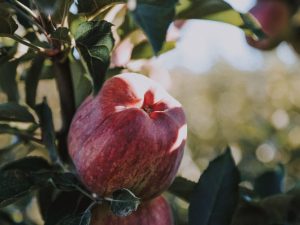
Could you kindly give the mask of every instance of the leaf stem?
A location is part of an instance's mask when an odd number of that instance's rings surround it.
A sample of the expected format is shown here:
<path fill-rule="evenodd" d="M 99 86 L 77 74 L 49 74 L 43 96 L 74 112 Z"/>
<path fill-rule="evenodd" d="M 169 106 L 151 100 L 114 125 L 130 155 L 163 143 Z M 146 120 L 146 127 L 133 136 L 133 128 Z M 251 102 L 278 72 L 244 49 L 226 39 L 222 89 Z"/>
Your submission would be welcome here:
<path fill-rule="evenodd" d="M 32 21 L 32 24 L 37 26 L 37 27 L 46 37 L 48 40 L 47 36 L 48 37 L 47 31 L 38 23 L 38 18 L 36 17 L 35 16 L 32 20 L 32 17 L 31 17 L 22 10 L 16 6 L 17 5 L 12 4 L 12 7 L 21 14 L 23 14 L 21 15 L 27 18 L 25 19 L 28 19 L 31 23 Z M 30 15 L 32 16 L 31 13 Z"/>
<path fill-rule="evenodd" d="M 11 35 L 13 34 L 5 34 L 5 36 L 10 38 L 22 44 L 27 46 L 32 49 L 36 51 L 43 52 L 45 51 L 45 49 L 34 45 L 29 42 L 28 42 L 24 40 L 19 36 L 15 34 Z"/>
<path fill-rule="evenodd" d="M 38 16 L 29 8 L 27 6 L 16 0 L 10 0 L 10 2 L 15 3 L 26 12 L 31 15 L 34 19 L 38 20 Z"/>

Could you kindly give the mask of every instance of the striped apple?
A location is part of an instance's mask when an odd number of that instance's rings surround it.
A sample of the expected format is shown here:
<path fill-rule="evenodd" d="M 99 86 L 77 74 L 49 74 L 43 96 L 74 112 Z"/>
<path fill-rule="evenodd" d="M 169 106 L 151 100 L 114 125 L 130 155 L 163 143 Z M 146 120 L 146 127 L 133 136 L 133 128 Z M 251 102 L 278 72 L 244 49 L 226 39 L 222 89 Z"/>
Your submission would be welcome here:
<path fill-rule="evenodd" d="M 169 187 L 177 172 L 182 156 L 187 134 L 186 118 L 181 104 L 170 95 L 157 83 L 143 75 L 132 73 L 125 73 L 116 76 L 106 81 L 98 95 L 94 97 L 89 96 L 78 109 L 72 121 L 68 138 L 68 149 L 79 176 L 89 190 L 101 196 L 110 196 L 114 191 L 125 188 L 131 191 L 142 200 L 147 200 L 157 196 Z"/>

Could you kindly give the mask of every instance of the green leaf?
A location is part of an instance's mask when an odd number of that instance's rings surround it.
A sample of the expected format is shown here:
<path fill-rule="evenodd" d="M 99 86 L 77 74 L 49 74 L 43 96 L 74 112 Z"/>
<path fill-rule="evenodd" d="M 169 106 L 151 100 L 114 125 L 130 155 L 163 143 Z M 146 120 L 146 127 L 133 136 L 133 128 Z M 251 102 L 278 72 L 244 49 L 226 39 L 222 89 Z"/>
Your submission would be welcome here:
<path fill-rule="evenodd" d="M 229 148 L 228 148 L 225 153 L 211 162 L 208 167 L 201 176 L 192 194 L 189 209 L 189 225 L 217 225 L 215 224 L 229 225 L 238 201 L 239 195 L 238 184 L 240 180 L 240 176 L 237 167 L 236 167 Z"/>
<path fill-rule="evenodd" d="M 254 203 L 242 202 L 237 208 L 235 213 L 234 214 L 231 225 L 242 225 L 246 224 L 253 225 L 267 225 L 272 224 L 270 218 L 268 214 L 263 208 L 258 205 Z"/>
<path fill-rule="evenodd" d="M 28 110 L 27 108 L 16 103 L 8 102 L 10 103 L 6 103 L 0 104 L 0 120 L 5 121 L 9 121 L 26 122 L 30 122 L 35 123 L 35 120 L 33 116 Z"/>
<path fill-rule="evenodd" d="M 144 41 L 133 48 L 131 59 L 143 59 L 150 58 L 154 56 L 150 43 L 146 41 Z M 159 52 L 158 55 L 162 54 L 175 48 L 176 44 L 176 43 L 172 41 L 170 42 L 165 42 L 165 43 L 162 48 Z"/>
<path fill-rule="evenodd" d="M 16 77 L 16 73 L 17 67 L 19 63 L 18 60 L 15 60 L 11 61 L 7 61 L 3 63 L 0 64 L 0 86 L 3 92 L 7 95 L 8 101 L 13 102 L 17 102 L 19 98 L 19 94 L 17 86 Z"/>
<path fill-rule="evenodd" d="M 0 208 L 8 205 L 14 202 L 28 194 L 32 191 L 37 187 L 34 181 L 29 177 L 28 173 L 18 170 L 9 170 L 7 171 L 1 171 L 0 174 Z"/>
<path fill-rule="evenodd" d="M 0 171 L 17 170 L 19 170 L 25 172 L 34 172 L 48 170 L 46 171 L 51 170 L 51 167 L 47 160 L 43 159 L 45 158 L 34 156 L 30 156 L 12 162 L 5 165 L 0 168 Z"/>
<path fill-rule="evenodd" d="M 89 225 L 91 220 L 92 215 L 91 210 L 88 210 L 83 213 L 84 214 L 73 215 L 69 215 L 62 219 L 58 224 L 59 225 Z"/>
<path fill-rule="evenodd" d="M 222 0 L 185 0 L 183 4 L 178 5 L 177 9 L 176 18 L 179 19 L 205 19 L 209 20 L 222 22 L 226 23 L 242 28 L 246 34 L 250 35 L 254 35 L 260 38 L 264 36 L 259 24 L 257 22 L 250 14 L 246 13 L 245 14 L 238 12 L 231 7 L 228 3 Z"/>
<path fill-rule="evenodd" d="M 155 54 L 157 54 L 161 49 L 165 40 L 166 36 L 167 30 L 169 26 L 173 20 L 175 15 L 175 6 L 178 0 L 167 0 L 163 1 L 139 1 L 136 8 L 132 13 L 134 18 L 136 22 L 143 30 L 147 36 L 153 48 Z"/>
<path fill-rule="evenodd" d="M 188 202 L 189 202 L 191 198 L 191 194 L 192 194 L 194 189 L 196 185 L 196 183 L 189 180 L 185 178 L 181 177 L 176 177 L 174 181 L 170 187 L 169 187 L 168 191 L 177 196 L 183 199 Z"/>
<path fill-rule="evenodd" d="M 64 27 L 61 27 L 57 28 L 53 33 L 52 31 L 51 37 L 52 39 L 57 40 L 61 42 L 71 44 L 71 39 L 69 35 L 70 32 L 68 28 Z"/>
<path fill-rule="evenodd" d="M 124 3 L 127 1 L 121 0 L 78 0 L 77 2 L 78 12 L 81 13 L 88 14 L 92 14 L 99 10 L 100 10 L 109 5 L 119 3 Z"/>
<path fill-rule="evenodd" d="M 87 210 L 90 204 L 90 200 L 84 197 L 78 192 L 74 192 L 63 192 L 59 193 L 49 208 L 45 220 L 45 225 L 79 225 L 81 220 L 84 222 L 88 222 L 90 214 L 89 210 Z M 82 223 L 82 225 L 88 225 L 88 223 Z M 84 213 L 87 212 L 87 214 Z"/>
<path fill-rule="evenodd" d="M 31 66 L 26 75 L 25 80 L 25 87 L 26 99 L 26 103 L 33 108 L 34 108 L 36 101 L 36 97 L 38 82 L 42 71 L 45 58 L 39 55 L 33 59 Z"/>
<path fill-rule="evenodd" d="M 254 191 L 262 198 L 281 193 L 283 192 L 284 173 L 284 169 L 283 166 L 280 166 L 274 170 L 270 171 L 268 171 L 264 173 L 255 179 L 254 184 Z"/>
<path fill-rule="evenodd" d="M 0 64 L 5 63 L 10 60 L 13 59 L 13 58 L 17 51 L 17 46 L 15 43 L 15 45 L 8 47 L 7 46 L 3 47 L 0 48 Z"/>
<path fill-rule="evenodd" d="M 73 85 L 74 89 L 75 101 L 76 108 L 80 106 L 80 105 L 83 101 L 92 91 L 92 83 L 88 76 L 87 72 L 86 72 L 84 67 L 80 61 L 76 60 L 73 58 L 71 58 L 70 68 L 72 75 Z"/>
<path fill-rule="evenodd" d="M 55 141 L 55 134 L 53 122 L 52 112 L 50 108 L 47 103 L 46 99 L 44 99 L 44 101 L 40 104 L 36 106 L 36 110 L 39 117 L 42 133 L 42 139 L 49 153 L 51 159 L 53 163 L 58 163 L 59 161 L 56 144 Z"/>
<path fill-rule="evenodd" d="M 120 189 L 122 190 L 115 191 L 113 194 L 113 199 L 111 199 L 111 211 L 116 215 L 122 217 L 130 215 L 133 211 L 136 211 L 140 203 L 140 199 L 135 196 L 132 192 L 126 189 Z"/>
<path fill-rule="evenodd" d="M 90 75 L 93 81 L 94 94 L 96 94 L 100 89 L 105 78 L 105 75 L 110 63 L 110 54 L 112 49 L 114 45 L 114 40 L 112 35 L 111 28 L 112 24 L 108 22 L 104 21 L 89 21 L 81 24 L 78 28 L 75 35 L 76 41 L 76 45 L 86 65 Z"/>
<path fill-rule="evenodd" d="M 51 176 L 52 180 L 53 183 L 56 188 L 65 191 L 78 190 L 79 188 L 83 189 L 77 177 L 72 173 L 56 173 Z"/>
<path fill-rule="evenodd" d="M 39 9 L 44 15 L 49 16 L 50 16 L 52 21 L 58 24 L 64 21 L 61 21 L 68 15 L 69 11 L 69 9 L 73 1 L 71 0 L 51 0 L 53 1 L 45 0 L 37 0 L 34 2 L 36 2 Z"/>
<path fill-rule="evenodd" d="M 17 30 L 18 26 L 12 17 L 12 16 L 7 10 L 0 8 L 0 37 L 2 36 L 13 35 L 16 30 Z"/>

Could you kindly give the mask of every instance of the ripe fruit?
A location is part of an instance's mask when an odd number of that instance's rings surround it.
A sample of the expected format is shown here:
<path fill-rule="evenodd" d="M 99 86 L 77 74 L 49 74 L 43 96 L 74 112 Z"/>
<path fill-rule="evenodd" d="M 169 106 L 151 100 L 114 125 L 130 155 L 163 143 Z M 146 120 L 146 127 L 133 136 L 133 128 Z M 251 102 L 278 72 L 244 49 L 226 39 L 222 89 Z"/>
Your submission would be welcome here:
<path fill-rule="evenodd" d="M 292 14 L 289 3 L 285 0 L 258 0 L 256 4 L 249 12 L 258 20 L 261 25 L 263 30 L 267 36 L 261 40 L 255 40 L 251 37 L 247 37 L 247 41 L 250 46 L 263 50 L 268 50 L 273 48 L 277 46 L 282 40 L 285 32 L 288 28 L 290 20 Z"/>
<path fill-rule="evenodd" d="M 134 212 L 130 215 L 126 217 L 119 217 L 112 214 L 108 208 L 102 205 L 99 206 L 93 210 L 92 215 L 91 225 L 173 225 L 173 220 L 170 206 L 165 199 L 161 196 L 156 198 L 139 206 L 138 210 Z"/>
<path fill-rule="evenodd" d="M 131 73 L 126 73 L 114 77 L 106 81 L 98 95 L 94 97 L 90 96 L 85 100 L 76 113 L 71 124 L 68 140 L 69 152 L 82 181 L 90 191 L 94 192 L 101 196 L 110 196 L 114 191 L 124 188 L 131 190 L 136 196 L 145 200 L 157 196 L 169 187 L 175 176 L 182 158 L 186 135 L 186 125 L 185 116 L 180 103 L 172 97 L 156 83 L 142 75 Z"/>

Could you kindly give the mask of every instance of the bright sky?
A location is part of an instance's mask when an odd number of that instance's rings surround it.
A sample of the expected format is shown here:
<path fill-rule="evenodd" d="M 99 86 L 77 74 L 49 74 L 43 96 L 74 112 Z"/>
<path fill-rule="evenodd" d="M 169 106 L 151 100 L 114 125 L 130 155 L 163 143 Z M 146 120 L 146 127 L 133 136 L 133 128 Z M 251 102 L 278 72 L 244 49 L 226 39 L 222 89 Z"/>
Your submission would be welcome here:
<path fill-rule="evenodd" d="M 169 68 L 174 68 L 174 62 L 176 62 L 176 66 L 186 67 L 193 72 L 198 73 L 205 73 L 215 64 L 217 60 L 224 60 L 234 67 L 241 70 L 250 71 L 256 70 L 262 68 L 266 59 L 266 54 L 247 45 L 243 31 L 231 25 L 209 21 L 199 20 L 193 20 L 188 23 L 182 31 L 180 40 L 177 45 L 176 49 L 159 58 L 161 62 Z M 283 43 L 275 51 L 275 53 L 280 60 L 285 64 L 291 65 L 297 61 L 297 57 L 289 47 L 287 44 Z M 242 12 L 247 12 L 252 7 L 255 2 L 254 0 L 227 0 L 234 8 Z"/>

